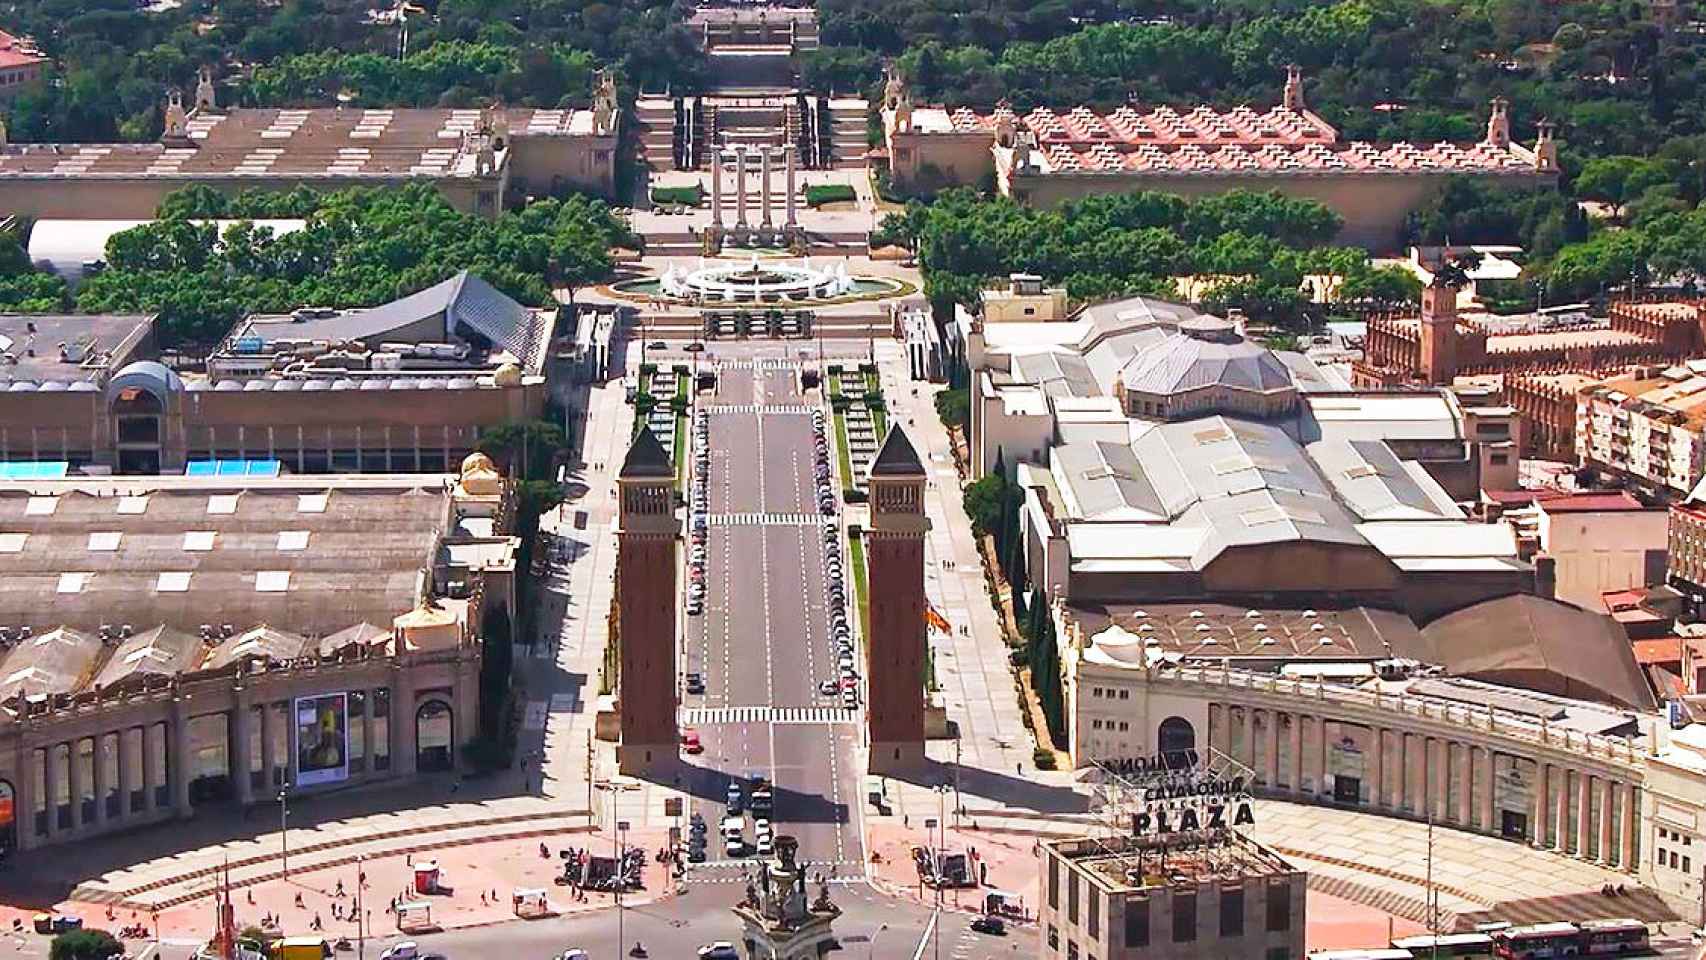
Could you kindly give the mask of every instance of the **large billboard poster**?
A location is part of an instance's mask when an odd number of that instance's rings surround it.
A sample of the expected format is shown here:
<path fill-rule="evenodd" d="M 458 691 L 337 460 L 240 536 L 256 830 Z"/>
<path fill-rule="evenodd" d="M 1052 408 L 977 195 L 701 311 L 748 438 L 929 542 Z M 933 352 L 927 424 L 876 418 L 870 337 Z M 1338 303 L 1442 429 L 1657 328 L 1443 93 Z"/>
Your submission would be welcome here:
<path fill-rule="evenodd" d="M 295 699 L 296 728 L 296 785 L 306 787 L 347 780 L 349 775 L 348 708 L 346 693 L 337 693 Z"/>

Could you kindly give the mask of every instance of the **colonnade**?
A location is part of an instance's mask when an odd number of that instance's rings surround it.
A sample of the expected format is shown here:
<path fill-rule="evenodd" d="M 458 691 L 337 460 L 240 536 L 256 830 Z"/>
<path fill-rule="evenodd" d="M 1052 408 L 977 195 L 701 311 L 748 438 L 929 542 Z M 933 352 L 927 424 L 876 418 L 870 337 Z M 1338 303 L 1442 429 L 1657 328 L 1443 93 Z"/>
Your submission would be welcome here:
<path fill-rule="evenodd" d="M 13 790 L 17 847 L 29 849 L 157 821 L 192 817 L 199 804 L 233 801 L 240 805 L 272 801 L 288 784 L 291 794 L 322 785 L 293 783 L 299 766 L 292 755 L 295 697 L 322 695 L 305 689 L 263 691 L 225 680 L 225 697 L 178 694 L 115 705 L 103 723 L 101 711 L 57 724 L 52 714 L 21 723 L 8 757 L 0 753 L 0 782 Z M 350 677 L 321 676 L 345 696 L 343 763 L 324 785 L 410 775 L 417 771 L 416 709 L 435 699 L 447 706 L 450 729 L 446 752 L 452 763 L 473 724 L 471 676 L 416 696 L 407 671 L 389 672 L 385 686 L 349 685 Z"/>
<path fill-rule="evenodd" d="M 773 185 L 772 160 L 779 151 L 785 159 L 785 186 L 783 192 L 785 217 L 784 228 L 790 230 L 797 229 L 796 166 L 795 151 L 787 148 L 778 149 L 765 146 L 735 145 L 714 151 L 711 166 L 711 199 L 712 227 L 720 230 L 725 227 L 723 212 L 723 149 L 734 153 L 735 222 L 731 227 L 739 232 L 754 229 L 773 230 L 772 199 Z M 756 225 L 749 223 L 747 181 L 748 157 L 757 154 L 760 165 L 758 174 L 759 186 L 760 220 Z"/>
<path fill-rule="evenodd" d="M 1436 823 L 1497 835 L 1634 873 L 1639 865 L 1639 774 L 1606 757 L 1570 748 L 1568 734 L 1554 750 L 1507 750 L 1485 738 L 1430 733 L 1313 714 L 1304 702 L 1295 710 L 1217 703 L 1209 705 L 1209 745 L 1249 768 L 1257 792 L 1363 806 L 1374 812 L 1433 819 Z"/>

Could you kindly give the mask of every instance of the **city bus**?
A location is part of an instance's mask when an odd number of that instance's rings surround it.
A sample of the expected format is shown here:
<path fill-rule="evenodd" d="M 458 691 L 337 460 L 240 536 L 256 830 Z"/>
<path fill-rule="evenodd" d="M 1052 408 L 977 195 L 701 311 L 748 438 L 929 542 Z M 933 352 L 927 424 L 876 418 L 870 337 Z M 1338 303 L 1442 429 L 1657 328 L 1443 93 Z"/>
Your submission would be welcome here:
<path fill-rule="evenodd" d="M 1494 938 L 1486 932 L 1468 932 L 1437 935 L 1417 935 L 1392 940 L 1392 948 L 1407 950 L 1418 960 L 1431 960 L 1435 958 L 1491 958 L 1494 953 Z"/>
<path fill-rule="evenodd" d="M 1369 949 L 1348 949 L 1319 951 L 1308 954 L 1308 960 L 1416 960 L 1409 950 L 1371 948 Z"/>
<path fill-rule="evenodd" d="M 1588 920 L 1579 924 L 1583 952 L 1590 954 L 1635 952 L 1646 952 L 1649 948 L 1648 928 L 1644 922 L 1630 918 Z"/>
<path fill-rule="evenodd" d="M 1505 960 L 1539 960 L 1578 955 L 1582 949 L 1581 932 L 1575 924 L 1566 922 L 1551 922 L 1531 925 L 1510 927 L 1493 934 L 1495 953 Z"/>

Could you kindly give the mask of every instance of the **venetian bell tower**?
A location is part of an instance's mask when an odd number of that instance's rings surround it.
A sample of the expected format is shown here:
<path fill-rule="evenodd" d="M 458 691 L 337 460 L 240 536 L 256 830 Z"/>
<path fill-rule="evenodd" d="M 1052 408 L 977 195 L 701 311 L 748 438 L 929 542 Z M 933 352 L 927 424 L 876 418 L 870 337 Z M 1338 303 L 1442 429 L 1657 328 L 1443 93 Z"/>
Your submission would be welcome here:
<path fill-rule="evenodd" d="M 642 428 L 632 443 L 617 478 L 620 493 L 616 585 L 620 669 L 618 693 L 621 739 L 618 751 L 619 768 L 623 774 L 640 775 L 676 763 L 679 746 L 676 713 L 676 555 L 679 526 L 674 507 L 675 471 L 667 454 L 649 428 Z"/>
<path fill-rule="evenodd" d="M 924 513 L 925 471 L 911 443 L 899 428 L 892 425 L 869 469 L 868 480 L 871 519 L 866 538 L 870 635 L 867 639 L 869 691 L 868 717 L 869 767 L 873 773 L 896 772 L 921 766 L 924 758 L 925 660 L 927 653 L 924 578 L 924 538 L 931 526 Z"/>
<path fill-rule="evenodd" d="M 1420 355 L 1423 378 L 1430 384 L 1450 386 L 1457 373 L 1458 363 L 1457 303 L 1458 289 L 1442 281 L 1438 275 L 1422 290 L 1420 330 Z M 1448 256 L 1449 252 L 1442 254 L 1442 264 Z"/>

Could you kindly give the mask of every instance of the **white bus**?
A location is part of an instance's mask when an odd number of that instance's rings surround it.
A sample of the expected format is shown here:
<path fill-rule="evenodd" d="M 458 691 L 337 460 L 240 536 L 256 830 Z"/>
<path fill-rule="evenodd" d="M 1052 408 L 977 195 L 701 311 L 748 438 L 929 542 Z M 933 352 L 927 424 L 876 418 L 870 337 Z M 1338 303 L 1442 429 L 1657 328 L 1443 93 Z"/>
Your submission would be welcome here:
<path fill-rule="evenodd" d="M 1390 948 L 1370 948 L 1368 949 L 1350 949 L 1319 951 L 1308 954 L 1308 960 L 1417 960 L 1409 950 Z"/>
<path fill-rule="evenodd" d="M 1472 932 L 1434 935 L 1417 935 L 1392 940 L 1393 948 L 1408 950 L 1418 960 L 1431 960 L 1435 957 L 1446 958 L 1491 958 L 1494 951 L 1493 937 L 1485 932 Z"/>

